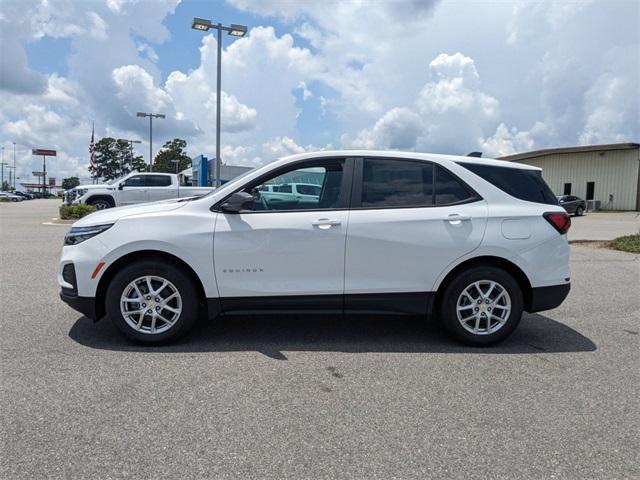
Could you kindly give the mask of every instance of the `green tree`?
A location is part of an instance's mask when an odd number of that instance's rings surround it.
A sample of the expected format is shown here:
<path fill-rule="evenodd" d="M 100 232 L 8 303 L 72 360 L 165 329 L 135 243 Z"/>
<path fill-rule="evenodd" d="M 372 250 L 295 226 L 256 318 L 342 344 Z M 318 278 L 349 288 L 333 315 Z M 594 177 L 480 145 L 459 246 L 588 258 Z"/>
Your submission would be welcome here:
<path fill-rule="evenodd" d="M 69 190 L 76 187 L 76 186 L 80 185 L 80 182 L 78 177 L 73 176 L 73 177 L 64 178 L 62 182 L 62 189 L 65 190 Z"/>
<path fill-rule="evenodd" d="M 146 170 L 146 165 L 142 156 L 138 156 L 133 155 L 130 145 L 126 140 L 116 139 L 110 137 L 106 137 L 99 140 L 94 146 L 96 167 L 89 166 L 89 170 L 92 176 L 96 176 L 105 180 L 109 180 L 123 176 L 133 171 L 142 171 Z"/>
<path fill-rule="evenodd" d="M 177 138 L 165 143 L 154 159 L 153 168 L 154 172 L 174 173 L 179 172 L 187 168 L 191 165 L 191 158 L 187 155 L 185 150 L 187 145 L 187 141 Z M 178 160 L 177 165 L 173 160 Z"/>

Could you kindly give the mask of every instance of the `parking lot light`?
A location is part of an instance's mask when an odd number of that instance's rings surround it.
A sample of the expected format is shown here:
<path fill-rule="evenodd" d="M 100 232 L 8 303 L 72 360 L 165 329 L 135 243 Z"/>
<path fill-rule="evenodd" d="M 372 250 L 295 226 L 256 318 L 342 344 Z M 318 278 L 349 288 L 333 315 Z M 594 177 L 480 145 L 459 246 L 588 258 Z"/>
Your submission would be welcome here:
<path fill-rule="evenodd" d="M 232 36 L 243 37 L 247 32 L 247 27 L 242 25 L 232 24 L 231 24 L 228 31 L 228 34 Z"/>
<path fill-rule="evenodd" d="M 192 29 L 194 29 L 204 31 L 208 31 L 212 26 L 212 24 L 210 20 L 209 20 L 196 17 L 193 20 L 192 25 Z"/>

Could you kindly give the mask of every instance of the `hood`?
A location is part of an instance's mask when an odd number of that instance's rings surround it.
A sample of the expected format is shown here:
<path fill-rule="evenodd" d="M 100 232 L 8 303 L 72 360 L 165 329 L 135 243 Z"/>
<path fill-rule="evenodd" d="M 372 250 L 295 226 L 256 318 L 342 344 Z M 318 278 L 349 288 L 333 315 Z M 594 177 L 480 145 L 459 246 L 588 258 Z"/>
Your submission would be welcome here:
<path fill-rule="evenodd" d="M 88 215 L 79 220 L 72 225 L 74 227 L 82 227 L 112 223 L 122 218 L 131 216 L 158 213 L 166 212 L 178 209 L 186 205 L 183 199 L 173 199 L 163 201 L 126 206 L 101 210 Z"/>

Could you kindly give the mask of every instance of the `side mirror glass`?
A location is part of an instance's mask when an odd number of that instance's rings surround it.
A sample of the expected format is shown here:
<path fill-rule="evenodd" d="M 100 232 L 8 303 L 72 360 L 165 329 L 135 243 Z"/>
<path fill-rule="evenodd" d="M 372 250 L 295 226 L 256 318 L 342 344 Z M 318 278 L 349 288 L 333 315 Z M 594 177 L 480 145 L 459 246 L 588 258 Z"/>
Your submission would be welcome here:
<path fill-rule="evenodd" d="M 120 182 L 118 185 L 118 190 L 123 190 L 124 187 L 124 183 L 126 182 Z"/>
<path fill-rule="evenodd" d="M 238 213 L 243 210 L 252 210 L 254 203 L 254 196 L 249 193 L 240 191 L 242 192 L 237 192 L 231 195 L 221 206 L 222 211 L 229 213 Z"/>

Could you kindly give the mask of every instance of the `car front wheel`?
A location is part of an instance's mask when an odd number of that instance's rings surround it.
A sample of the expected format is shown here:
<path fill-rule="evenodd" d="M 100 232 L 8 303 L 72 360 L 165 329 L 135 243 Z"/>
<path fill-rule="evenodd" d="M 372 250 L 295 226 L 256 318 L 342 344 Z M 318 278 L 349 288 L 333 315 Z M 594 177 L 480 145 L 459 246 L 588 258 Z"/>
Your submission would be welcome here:
<path fill-rule="evenodd" d="M 189 331 L 197 319 L 198 313 L 198 303 L 197 290 L 190 277 L 181 268 L 169 263 L 145 260 L 130 264 L 115 275 L 108 288 L 106 298 L 106 308 L 108 315 L 116 327 L 128 338 L 139 343 L 148 344 L 161 344 L 173 342 Z"/>
<path fill-rule="evenodd" d="M 521 320 L 523 309 L 523 296 L 519 285 L 511 275 L 502 269 L 486 266 L 472 268 L 457 275 L 448 285 L 443 296 L 441 306 L 441 315 L 444 325 L 449 332 L 460 341 L 468 345 L 477 346 L 490 346 L 507 338 L 515 329 Z"/>

